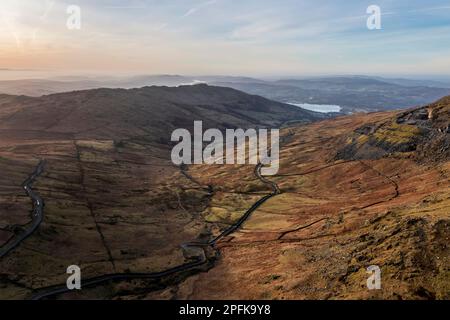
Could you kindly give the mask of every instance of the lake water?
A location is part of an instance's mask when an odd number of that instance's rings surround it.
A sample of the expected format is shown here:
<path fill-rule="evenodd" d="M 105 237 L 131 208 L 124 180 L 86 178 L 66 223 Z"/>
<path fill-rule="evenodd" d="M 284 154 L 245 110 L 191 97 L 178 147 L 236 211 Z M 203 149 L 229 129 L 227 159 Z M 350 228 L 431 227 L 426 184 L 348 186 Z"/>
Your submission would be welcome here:
<path fill-rule="evenodd" d="M 339 112 L 343 109 L 340 106 L 336 105 L 322 105 L 316 104 L 298 103 L 287 103 L 289 104 L 309 110 L 317 112 L 325 113 L 334 112 Z"/>

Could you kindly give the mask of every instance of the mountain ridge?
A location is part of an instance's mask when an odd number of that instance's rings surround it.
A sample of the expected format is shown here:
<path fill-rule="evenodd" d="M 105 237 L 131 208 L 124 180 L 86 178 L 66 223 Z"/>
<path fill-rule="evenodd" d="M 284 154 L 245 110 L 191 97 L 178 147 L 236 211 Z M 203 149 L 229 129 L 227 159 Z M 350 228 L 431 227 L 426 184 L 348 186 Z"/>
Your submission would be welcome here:
<path fill-rule="evenodd" d="M 139 76 L 116 78 L 67 78 L 63 81 L 57 79 L 49 80 L 35 80 L 0 81 L 0 92 L 11 94 L 22 94 L 34 96 L 41 96 L 47 94 L 77 90 L 84 90 L 104 87 L 111 88 L 135 88 L 153 85 L 176 86 L 201 83 L 219 86 L 225 86 L 252 94 L 263 96 L 269 99 L 285 103 L 301 103 L 338 105 L 343 108 L 343 113 L 351 113 L 362 111 L 390 110 L 418 106 L 430 103 L 442 97 L 450 94 L 450 86 L 441 88 L 436 86 L 435 82 L 402 79 L 392 80 L 386 78 L 363 76 L 349 76 L 319 77 L 295 79 L 267 80 L 245 77 L 221 76 L 192 76 L 170 75 L 143 75 Z"/>
<path fill-rule="evenodd" d="M 155 138 L 169 138 L 171 130 L 178 128 L 191 128 L 195 120 L 204 120 L 205 127 L 220 128 L 218 129 L 240 127 L 244 128 L 264 125 L 275 127 L 292 120 L 311 121 L 327 118 L 325 115 L 241 92 L 237 90 L 200 84 L 193 86 L 167 87 L 146 87 L 135 89 L 112 89 L 104 88 L 53 94 L 35 98 L 14 96 L 5 96 L 2 106 L 3 112 L 0 116 L 0 129 L 19 130 L 37 130 L 73 134 L 81 137 L 83 132 L 89 132 L 84 136 L 110 138 L 130 137 L 134 135 L 151 135 Z M 8 107 L 8 102 L 16 102 Z"/>

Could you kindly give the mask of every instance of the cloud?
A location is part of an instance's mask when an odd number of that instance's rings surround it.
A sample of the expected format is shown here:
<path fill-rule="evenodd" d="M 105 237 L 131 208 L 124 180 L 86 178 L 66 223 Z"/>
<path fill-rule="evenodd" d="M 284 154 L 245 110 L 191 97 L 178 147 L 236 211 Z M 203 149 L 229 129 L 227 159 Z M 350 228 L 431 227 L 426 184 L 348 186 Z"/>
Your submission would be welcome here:
<path fill-rule="evenodd" d="M 187 17 L 191 15 L 192 15 L 198 11 L 198 8 L 192 8 L 188 10 L 183 16 L 183 17 Z"/>
<path fill-rule="evenodd" d="M 217 0 L 211 0 L 206 2 L 205 2 L 196 7 L 191 8 L 182 16 L 184 17 L 188 17 L 196 13 L 200 10 L 206 7 L 214 4 L 217 3 Z"/>
<path fill-rule="evenodd" d="M 435 11 L 446 10 L 450 9 L 450 6 L 439 6 L 435 7 L 430 7 L 415 9 L 409 10 L 409 12 L 414 12 L 418 13 L 422 12 Z"/>

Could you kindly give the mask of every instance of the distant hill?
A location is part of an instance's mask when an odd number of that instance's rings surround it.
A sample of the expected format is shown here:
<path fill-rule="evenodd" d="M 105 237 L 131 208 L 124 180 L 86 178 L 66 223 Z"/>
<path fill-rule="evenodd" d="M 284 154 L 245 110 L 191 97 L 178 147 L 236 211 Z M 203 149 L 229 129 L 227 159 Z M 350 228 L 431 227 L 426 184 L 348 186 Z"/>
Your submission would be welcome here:
<path fill-rule="evenodd" d="M 429 87 L 446 88 L 450 88 L 450 81 L 445 81 L 423 80 L 416 80 L 400 78 L 391 78 L 375 77 L 375 79 L 389 83 L 391 83 L 403 86 L 410 86 L 414 87 L 421 86 Z"/>
<path fill-rule="evenodd" d="M 202 120 L 205 126 L 217 128 L 254 127 L 262 126 L 271 127 L 280 126 L 283 122 L 299 120 L 307 122 L 323 118 L 326 116 L 293 106 L 276 102 L 257 96 L 253 96 L 233 89 L 203 85 L 168 87 L 146 87 L 139 89 L 98 89 L 55 94 L 34 98 L 28 97 L 0 96 L 0 129 L 19 131 L 35 131 L 70 135 L 74 137 L 120 139 L 138 136 L 148 136 L 154 139 L 168 139 L 175 128 L 191 128 L 195 120 Z"/>
<path fill-rule="evenodd" d="M 123 77 L 102 77 L 62 76 L 49 79 L 32 79 L 6 80 L 0 81 L 0 94 L 21 95 L 33 96 L 38 97 L 44 95 L 80 90 L 96 89 L 101 88 L 120 88 L 125 89 L 138 88 L 146 86 L 167 86 L 174 87 L 184 85 L 191 85 L 203 83 L 216 83 L 221 82 L 244 83 L 264 83 L 264 81 L 252 78 L 243 77 L 221 76 L 207 76 L 193 77 L 177 75 L 139 75 L 141 76 Z"/>
<path fill-rule="evenodd" d="M 444 82 L 403 79 L 390 79 L 378 77 L 356 76 L 343 76 L 297 79 L 287 79 L 275 81 L 262 80 L 248 77 L 218 76 L 147 75 L 139 76 L 120 78 L 84 78 L 80 77 L 58 78 L 50 80 L 43 79 L 6 81 L 0 81 L 0 93 L 18 95 L 39 96 L 76 90 L 83 90 L 101 88 L 121 88 L 128 89 L 149 86 L 168 86 L 173 87 L 203 83 L 215 86 L 224 86 L 284 103 L 338 105 L 342 107 L 342 113 L 349 113 L 399 109 L 420 106 L 430 103 L 450 94 L 450 85 Z"/>
<path fill-rule="evenodd" d="M 62 92 L 78 90 L 82 90 L 102 87 L 101 83 L 93 80 L 78 80 L 62 81 L 58 80 L 36 79 L 25 79 L 23 80 L 8 80 L 0 81 L 0 93 L 12 95 L 16 95 L 39 96 Z"/>
<path fill-rule="evenodd" d="M 332 104 L 342 106 L 345 112 L 391 110 L 419 106 L 430 103 L 444 96 L 450 94 L 450 88 L 440 88 L 420 86 L 404 86 L 371 78 L 357 77 L 330 77 L 326 78 L 315 78 L 299 80 L 294 79 L 290 80 L 283 80 L 275 82 L 276 86 L 263 88 L 268 93 L 263 96 L 279 101 L 320 104 Z M 232 87 L 251 93 L 260 94 L 260 86 L 256 85 L 252 87 L 247 86 L 243 88 L 237 84 Z"/>

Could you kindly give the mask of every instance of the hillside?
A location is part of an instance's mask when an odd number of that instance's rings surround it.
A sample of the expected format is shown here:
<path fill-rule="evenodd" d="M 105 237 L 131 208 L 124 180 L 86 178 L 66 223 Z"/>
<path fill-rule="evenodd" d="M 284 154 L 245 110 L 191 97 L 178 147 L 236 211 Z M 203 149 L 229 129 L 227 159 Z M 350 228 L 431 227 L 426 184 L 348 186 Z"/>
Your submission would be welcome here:
<path fill-rule="evenodd" d="M 128 90 L 99 89 L 50 95 L 37 98 L 0 95 L 0 168 L 5 174 L 0 177 L 0 298 L 25 298 L 40 288 L 58 284 L 64 279 L 65 269 L 72 264 L 81 264 L 86 277 L 112 273 L 153 272 L 181 264 L 185 260 L 180 244 L 209 233 L 210 228 L 199 213 L 208 205 L 211 195 L 210 187 L 199 184 L 181 168 L 174 166 L 170 157 L 171 146 L 169 142 L 172 131 L 177 128 L 192 128 L 194 120 L 204 120 L 204 127 L 230 128 L 243 127 L 277 127 L 286 121 L 308 122 L 324 116 L 231 89 L 198 85 L 175 88 L 163 87 L 150 87 Z M 30 212 L 32 205 L 21 184 L 37 169 L 40 160 L 44 160 L 43 171 L 29 187 L 34 189 L 45 203 L 43 222 L 11 252 L 5 249 L 28 233 L 31 226 L 38 222 Z M 245 199 L 230 197 L 237 206 Z"/>
<path fill-rule="evenodd" d="M 192 128 L 194 120 L 203 120 L 205 127 L 220 128 L 258 126 L 278 126 L 285 121 L 298 120 L 308 121 L 323 118 L 323 115 L 292 106 L 249 95 L 232 89 L 202 85 L 195 86 L 169 87 L 146 87 L 139 89 L 98 89 L 57 94 L 34 98 L 4 96 L 7 102 L 18 101 L 12 105 L 5 104 L 0 119 L 0 130 L 15 131 L 36 131 L 48 133 L 55 133 L 78 138 L 98 138 L 121 139 L 137 136 L 149 135 L 153 140 L 167 139 L 175 128 Z"/>
<path fill-rule="evenodd" d="M 339 151 L 337 158 L 346 160 L 351 159 L 377 159 L 397 153 L 407 154 L 414 159 L 429 162 L 447 161 L 450 157 L 450 147 L 449 126 L 450 122 L 449 105 L 449 98 L 445 97 L 437 102 L 424 107 L 411 110 L 399 114 L 395 117 L 386 121 L 382 121 L 366 124 L 362 127 L 358 128 L 352 135 L 348 137 L 344 148 Z"/>
<path fill-rule="evenodd" d="M 328 120 L 300 127 L 285 128 L 279 175 L 270 179 L 281 189 L 281 194 L 271 198 L 249 219 L 241 230 L 221 243 L 222 258 L 210 273 L 198 275 L 176 287 L 147 295 L 150 297 L 172 297 L 171 291 L 179 298 L 200 299 L 384 299 L 449 299 L 450 287 L 450 250 L 448 244 L 450 233 L 450 138 L 449 123 L 450 101 L 448 97 L 425 107 L 400 113 L 376 113 Z M 239 167 L 224 173 L 222 167 L 206 168 L 201 166 L 191 168 L 191 175 L 203 183 L 217 185 L 224 193 L 249 191 L 240 182 L 245 170 Z M 367 268 L 373 264 L 381 268 L 382 289 L 371 291 L 366 288 Z M 220 212 L 221 198 L 218 191 L 212 201 L 220 208 L 211 208 L 209 212 L 220 220 L 227 215 Z"/>
<path fill-rule="evenodd" d="M 450 290 L 449 250 L 450 158 L 448 153 L 450 97 L 424 107 L 400 112 L 380 112 L 319 120 L 316 114 L 230 89 L 198 85 L 176 88 L 159 87 L 128 90 L 103 89 L 52 95 L 39 98 L 0 96 L 0 169 L 7 174 L 0 177 L 0 239 L 6 244 L 30 229 L 30 199 L 23 191 L 22 184 L 38 167 L 39 160 L 45 159 L 44 169 L 31 186 L 45 202 L 43 221 L 35 231 L 13 251 L 0 258 L 0 298 L 16 299 L 35 297 L 73 299 L 367 299 L 448 299 Z M 172 164 L 167 136 L 172 128 L 191 125 L 194 120 L 202 120 L 210 126 L 276 126 L 295 120 L 303 123 L 287 124 L 282 130 L 279 173 L 272 177 L 261 177 L 257 167 L 246 165 L 195 165 L 179 168 Z M 78 264 L 91 285 L 76 293 L 55 294 L 65 284 L 67 265 Z M 382 272 L 382 290 L 368 291 L 366 267 L 378 265 Z"/>

